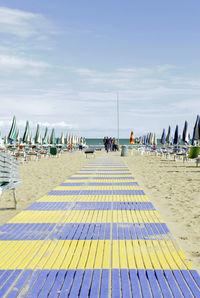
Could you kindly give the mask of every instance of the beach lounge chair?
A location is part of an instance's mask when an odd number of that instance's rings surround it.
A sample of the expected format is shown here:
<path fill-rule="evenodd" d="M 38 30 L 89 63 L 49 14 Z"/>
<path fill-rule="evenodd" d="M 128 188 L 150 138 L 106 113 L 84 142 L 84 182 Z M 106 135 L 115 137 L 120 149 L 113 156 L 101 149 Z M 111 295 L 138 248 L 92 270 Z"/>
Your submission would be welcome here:
<path fill-rule="evenodd" d="M 192 146 L 194 147 L 191 147 L 189 153 L 187 154 L 186 155 L 183 159 L 183 162 L 188 161 L 190 159 L 192 159 L 196 161 L 196 165 L 197 167 L 199 162 L 200 164 L 200 155 L 199 157 L 200 151 L 200 147 L 196 146 Z"/>
<path fill-rule="evenodd" d="M 18 165 L 18 163 L 14 157 L 8 154 L 2 153 L 0 153 L 0 194 L 1 196 L 3 192 L 7 190 L 13 190 L 14 202 L 14 209 L 16 209 L 17 202 L 16 199 L 16 187 L 22 184 L 21 183 L 19 180 Z"/>
<path fill-rule="evenodd" d="M 87 159 L 89 153 L 90 156 L 91 154 L 93 158 L 94 156 L 95 150 L 93 149 L 86 149 L 84 152 L 86 156 Z"/>

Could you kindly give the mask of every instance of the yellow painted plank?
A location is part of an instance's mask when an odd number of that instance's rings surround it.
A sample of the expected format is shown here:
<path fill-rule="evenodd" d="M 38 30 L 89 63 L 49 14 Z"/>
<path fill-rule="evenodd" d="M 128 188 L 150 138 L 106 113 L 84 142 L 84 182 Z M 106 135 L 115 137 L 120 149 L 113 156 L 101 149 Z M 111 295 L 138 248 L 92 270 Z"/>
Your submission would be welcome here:
<path fill-rule="evenodd" d="M 119 259 L 119 249 L 118 240 L 113 240 L 112 243 L 112 268 L 120 268 Z"/>
<path fill-rule="evenodd" d="M 119 241 L 119 248 L 120 264 L 120 268 L 122 269 L 124 268 L 128 268 L 127 257 L 125 242 L 126 241 Z"/>
<path fill-rule="evenodd" d="M 91 243 L 90 249 L 86 265 L 86 269 L 92 269 L 94 265 L 95 258 L 97 246 L 97 242 L 99 241 L 95 240 L 92 240 Z"/>
<path fill-rule="evenodd" d="M 109 269 L 110 267 L 111 250 L 111 241 L 109 241 L 105 240 L 104 243 L 104 251 L 103 260 L 103 264 L 102 268 L 105 269 Z"/>
<path fill-rule="evenodd" d="M 102 266 L 102 261 L 104 250 L 104 241 L 99 241 L 97 246 L 96 259 L 95 257 L 94 269 L 100 269 Z"/>
<path fill-rule="evenodd" d="M 90 248 L 91 242 L 92 241 L 84 241 L 84 245 L 80 258 L 78 265 L 78 268 L 81 269 L 85 269 L 86 264 Z"/>

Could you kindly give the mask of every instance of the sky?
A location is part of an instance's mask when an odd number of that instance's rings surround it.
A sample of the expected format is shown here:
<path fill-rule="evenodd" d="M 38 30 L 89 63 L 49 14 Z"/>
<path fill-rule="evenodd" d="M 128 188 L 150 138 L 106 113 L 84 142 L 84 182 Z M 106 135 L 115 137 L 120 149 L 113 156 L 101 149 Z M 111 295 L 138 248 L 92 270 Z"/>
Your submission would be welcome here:
<path fill-rule="evenodd" d="M 197 115 L 200 111 L 200 0 L 170 0 L 166 1 L 154 0 L 78 0 L 14 0 L 0 0 L 0 129 L 3 135 L 8 133 L 13 116 L 17 117 L 17 126 L 23 135 L 26 120 L 30 121 L 31 131 L 35 132 L 37 123 L 40 123 L 43 132 L 47 125 L 50 130 L 54 127 L 58 137 L 62 131 L 73 133 L 90 138 L 101 138 L 105 136 L 117 136 L 117 93 L 119 101 L 120 138 L 128 138 L 132 129 L 137 137 L 152 131 L 161 136 L 163 128 L 167 129 L 170 124 L 173 131 L 177 123 L 181 133 L 185 120 L 189 121 L 189 130 L 192 131 Z"/>

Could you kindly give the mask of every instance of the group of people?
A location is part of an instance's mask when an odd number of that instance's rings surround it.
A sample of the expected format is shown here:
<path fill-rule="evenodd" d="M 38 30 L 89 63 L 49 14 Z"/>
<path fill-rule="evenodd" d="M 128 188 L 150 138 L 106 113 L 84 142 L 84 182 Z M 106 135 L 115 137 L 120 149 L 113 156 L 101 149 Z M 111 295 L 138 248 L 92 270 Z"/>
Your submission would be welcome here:
<path fill-rule="evenodd" d="M 118 143 L 116 138 L 108 137 L 104 137 L 104 143 L 105 149 L 107 152 L 108 153 L 110 151 L 118 151 L 119 148 Z"/>

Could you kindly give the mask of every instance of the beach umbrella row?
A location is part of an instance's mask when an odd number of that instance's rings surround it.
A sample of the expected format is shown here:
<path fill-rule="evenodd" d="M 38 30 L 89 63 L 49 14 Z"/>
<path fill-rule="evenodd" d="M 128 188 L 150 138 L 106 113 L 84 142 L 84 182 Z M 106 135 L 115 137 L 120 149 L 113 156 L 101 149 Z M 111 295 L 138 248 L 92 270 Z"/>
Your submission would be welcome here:
<path fill-rule="evenodd" d="M 63 144 L 70 145 L 68 144 L 78 145 L 80 142 L 80 138 L 74 134 L 70 135 L 68 132 L 65 140 L 64 135 L 63 131 L 60 138 L 55 138 L 55 131 L 53 127 L 50 137 L 48 134 L 48 128 L 46 127 L 44 136 L 43 140 L 40 131 L 40 126 L 38 123 L 36 130 L 35 136 L 33 139 L 32 132 L 30 136 L 30 128 L 29 121 L 26 121 L 25 131 L 24 132 L 23 137 L 21 141 L 24 144 L 43 144 L 45 145 L 50 144 L 54 145 L 56 144 L 65 145 Z M 14 115 L 11 127 L 7 138 L 6 135 L 4 139 L 4 144 L 10 143 L 13 142 L 19 144 L 20 142 L 20 132 L 19 128 L 17 131 L 16 122 L 16 118 Z M 2 140 L 1 135 L 0 136 L 0 140 Z"/>

